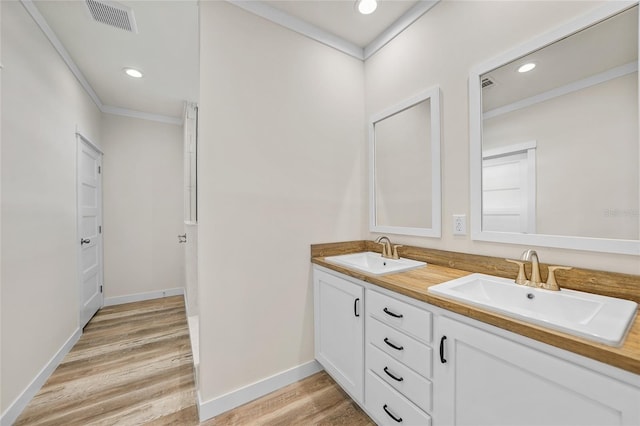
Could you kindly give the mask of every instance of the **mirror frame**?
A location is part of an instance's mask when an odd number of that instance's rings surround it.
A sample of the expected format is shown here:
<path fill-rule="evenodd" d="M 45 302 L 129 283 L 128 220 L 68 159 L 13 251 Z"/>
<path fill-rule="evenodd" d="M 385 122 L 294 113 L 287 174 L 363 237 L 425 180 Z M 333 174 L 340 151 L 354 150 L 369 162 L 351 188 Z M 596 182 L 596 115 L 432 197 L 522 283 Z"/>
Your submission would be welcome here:
<path fill-rule="evenodd" d="M 640 240 L 630 240 L 539 234 L 523 234 L 512 232 L 482 231 L 482 104 L 480 78 L 483 74 L 586 28 L 638 4 L 638 0 L 610 2 L 564 25 L 543 34 L 494 58 L 473 67 L 469 76 L 469 114 L 470 136 L 470 179 L 471 201 L 471 240 L 550 247 L 621 254 L 640 255 Z"/>
<path fill-rule="evenodd" d="M 371 116 L 369 122 L 369 180 L 370 202 L 370 232 L 385 233 L 441 238 L 441 168 L 440 147 L 441 143 L 440 90 L 437 86 L 423 91 L 418 94 L 380 112 Z M 432 220 L 430 228 L 409 227 L 386 225 L 377 225 L 376 219 L 375 160 L 375 124 L 382 120 L 418 104 L 428 99 L 430 100 L 431 138 L 430 144 L 431 152 L 431 171 L 432 179 L 431 192 L 432 196 L 431 211 Z"/>

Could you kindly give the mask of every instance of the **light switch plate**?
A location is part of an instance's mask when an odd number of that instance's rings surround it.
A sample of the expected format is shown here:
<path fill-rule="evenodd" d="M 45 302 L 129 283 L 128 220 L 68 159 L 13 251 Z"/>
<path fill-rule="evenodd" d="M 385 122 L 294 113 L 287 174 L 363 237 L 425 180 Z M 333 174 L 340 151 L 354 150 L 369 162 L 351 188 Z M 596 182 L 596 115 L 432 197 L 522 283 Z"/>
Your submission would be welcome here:
<path fill-rule="evenodd" d="M 466 235 L 467 233 L 466 220 L 466 215 L 464 214 L 454 214 L 453 217 L 453 235 Z"/>

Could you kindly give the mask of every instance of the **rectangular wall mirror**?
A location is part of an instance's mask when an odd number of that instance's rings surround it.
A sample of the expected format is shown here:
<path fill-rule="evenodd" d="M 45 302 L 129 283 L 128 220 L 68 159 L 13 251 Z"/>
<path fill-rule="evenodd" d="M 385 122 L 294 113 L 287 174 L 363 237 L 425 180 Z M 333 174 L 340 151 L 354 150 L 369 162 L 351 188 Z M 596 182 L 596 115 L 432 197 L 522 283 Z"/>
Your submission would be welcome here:
<path fill-rule="evenodd" d="M 370 230 L 374 232 L 437 237 L 441 236 L 440 119 L 440 105 L 439 88 L 432 88 L 371 117 L 369 124 L 370 158 Z"/>
<path fill-rule="evenodd" d="M 638 2 L 610 2 L 581 18 L 474 68 L 469 79 L 471 142 L 472 239 L 480 240 L 640 255 L 640 166 L 638 110 Z"/>

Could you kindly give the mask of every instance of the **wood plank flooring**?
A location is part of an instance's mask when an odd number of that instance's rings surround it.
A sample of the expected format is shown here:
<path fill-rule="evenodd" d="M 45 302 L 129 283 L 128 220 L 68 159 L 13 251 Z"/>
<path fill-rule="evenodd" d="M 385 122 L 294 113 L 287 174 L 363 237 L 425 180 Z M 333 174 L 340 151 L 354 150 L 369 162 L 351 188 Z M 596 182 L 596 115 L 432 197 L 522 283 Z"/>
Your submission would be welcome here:
<path fill-rule="evenodd" d="M 325 372 L 321 372 L 288 386 L 238 408 L 222 414 L 203 423 L 204 426 L 268 425 L 273 426 L 309 425 L 354 426 L 375 426 L 375 424 L 347 395 Z"/>
<path fill-rule="evenodd" d="M 162 421 L 163 417 L 180 413 L 189 419 L 196 419 L 195 394 L 191 351 L 183 299 L 179 296 L 102 308 L 87 325 L 82 336 L 18 419 L 15 425 L 73 425 L 142 424 L 154 421 Z"/>
<path fill-rule="evenodd" d="M 192 358 L 183 298 L 179 296 L 102 308 L 86 327 L 83 335 L 17 420 L 15 425 L 198 425 Z M 207 426 L 232 425 L 375 425 L 326 373 L 322 372 L 203 423 Z"/>

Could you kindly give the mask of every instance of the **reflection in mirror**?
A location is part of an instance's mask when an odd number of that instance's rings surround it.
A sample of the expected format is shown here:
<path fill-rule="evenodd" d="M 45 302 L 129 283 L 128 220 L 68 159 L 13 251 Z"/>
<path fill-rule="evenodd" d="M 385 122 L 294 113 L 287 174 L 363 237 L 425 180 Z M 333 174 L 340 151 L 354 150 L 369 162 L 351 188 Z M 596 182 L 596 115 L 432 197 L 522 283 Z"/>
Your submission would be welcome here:
<path fill-rule="evenodd" d="M 477 102 L 481 105 L 478 136 L 472 139 L 472 144 L 481 144 L 481 151 L 472 155 L 473 162 L 482 162 L 474 169 L 482 188 L 478 189 L 472 221 L 482 231 L 471 234 L 475 239 L 544 245 L 579 249 L 640 254 L 639 176 L 638 101 L 638 5 L 595 19 L 593 25 L 558 36 L 556 41 L 532 52 L 522 52 L 495 66 L 489 66 L 475 75 L 476 90 L 481 92 Z M 520 68 L 527 64 L 535 64 L 531 70 L 523 72 Z"/>
<path fill-rule="evenodd" d="M 378 232 L 440 237 L 440 174 L 439 89 L 435 88 L 423 93 L 372 117 L 370 122 L 371 176 L 371 231 Z"/>
<path fill-rule="evenodd" d="M 431 228 L 431 194 L 430 141 L 430 98 L 423 101 L 374 124 L 376 161 L 375 166 L 375 198 L 376 224 L 383 226 L 399 226 L 423 228 Z M 414 191 L 415 186 L 419 187 L 421 191 Z"/>

